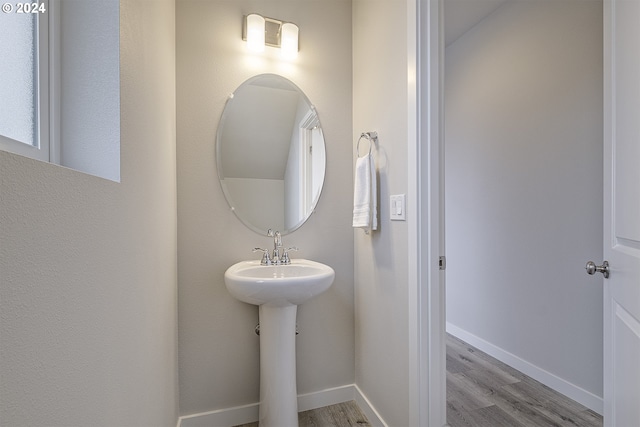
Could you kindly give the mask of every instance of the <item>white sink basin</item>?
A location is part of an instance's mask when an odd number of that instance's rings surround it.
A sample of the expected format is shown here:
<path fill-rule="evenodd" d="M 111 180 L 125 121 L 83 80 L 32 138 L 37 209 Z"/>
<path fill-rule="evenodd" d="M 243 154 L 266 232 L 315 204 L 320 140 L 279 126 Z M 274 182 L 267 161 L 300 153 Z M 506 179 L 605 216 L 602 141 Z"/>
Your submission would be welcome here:
<path fill-rule="evenodd" d="M 233 296 L 241 301 L 256 305 L 265 305 L 279 307 L 301 304 L 327 290 L 333 282 L 335 275 L 334 269 L 321 263 L 303 259 L 293 259 L 289 265 L 261 265 L 259 261 L 242 261 L 235 264 L 226 271 L 224 276 L 226 287 Z"/>

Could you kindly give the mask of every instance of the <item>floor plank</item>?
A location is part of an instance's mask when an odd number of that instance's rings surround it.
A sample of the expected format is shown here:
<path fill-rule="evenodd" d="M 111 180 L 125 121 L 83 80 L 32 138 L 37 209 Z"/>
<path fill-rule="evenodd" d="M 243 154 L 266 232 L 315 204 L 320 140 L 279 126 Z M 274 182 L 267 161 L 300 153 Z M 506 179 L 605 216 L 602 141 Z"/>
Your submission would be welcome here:
<path fill-rule="evenodd" d="M 365 416 L 354 400 L 311 410 L 300 412 L 298 416 L 299 427 L 372 427 Z M 241 425 L 235 427 L 258 427 L 258 422 Z"/>
<path fill-rule="evenodd" d="M 520 427 L 524 427 L 524 425 L 504 411 L 495 405 L 477 409 L 477 410 L 468 411 L 463 408 L 456 407 L 453 403 L 447 402 L 447 420 L 450 426 L 462 426 L 475 427 L 483 425 L 497 427 L 497 426 Z"/>
<path fill-rule="evenodd" d="M 351 401 L 309 411 L 301 412 L 299 416 L 299 423 L 300 427 L 351 427 L 355 426 L 370 427 L 368 420 L 354 401 Z"/>

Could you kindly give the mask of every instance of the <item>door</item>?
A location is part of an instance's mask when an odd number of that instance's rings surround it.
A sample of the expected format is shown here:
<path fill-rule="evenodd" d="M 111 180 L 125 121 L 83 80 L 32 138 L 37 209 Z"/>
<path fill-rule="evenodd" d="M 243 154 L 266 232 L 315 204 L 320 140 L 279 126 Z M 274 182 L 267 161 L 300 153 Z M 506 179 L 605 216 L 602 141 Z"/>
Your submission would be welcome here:
<path fill-rule="evenodd" d="M 604 288 L 604 415 L 605 425 L 622 427 L 640 426 L 640 0 L 606 0 L 604 6 L 604 100 L 605 104 L 604 177 L 604 256 L 609 264 L 609 277 L 603 280 Z"/>

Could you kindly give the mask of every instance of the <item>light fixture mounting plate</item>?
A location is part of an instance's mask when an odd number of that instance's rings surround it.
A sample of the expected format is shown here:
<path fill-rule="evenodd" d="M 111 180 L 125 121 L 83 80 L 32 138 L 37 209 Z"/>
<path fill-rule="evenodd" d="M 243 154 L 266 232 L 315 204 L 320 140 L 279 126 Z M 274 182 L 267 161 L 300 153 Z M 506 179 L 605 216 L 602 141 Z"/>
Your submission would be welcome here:
<path fill-rule="evenodd" d="M 286 22 L 271 18 L 264 17 L 265 23 L 265 45 L 278 48 L 281 47 L 281 33 L 282 25 Z M 243 18 L 243 30 L 242 39 L 246 42 L 247 36 L 247 17 L 246 14 Z"/>

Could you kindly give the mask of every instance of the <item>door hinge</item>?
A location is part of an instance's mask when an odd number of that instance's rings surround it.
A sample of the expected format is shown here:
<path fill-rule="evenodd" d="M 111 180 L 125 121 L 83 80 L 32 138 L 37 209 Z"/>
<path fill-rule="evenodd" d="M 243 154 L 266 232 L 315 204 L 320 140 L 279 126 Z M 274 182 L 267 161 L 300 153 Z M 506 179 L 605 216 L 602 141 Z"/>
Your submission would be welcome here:
<path fill-rule="evenodd" d="M 439 270 L 446 270 L 446 257 L 444 256 L 440 256 L 439 259 Z"/>

